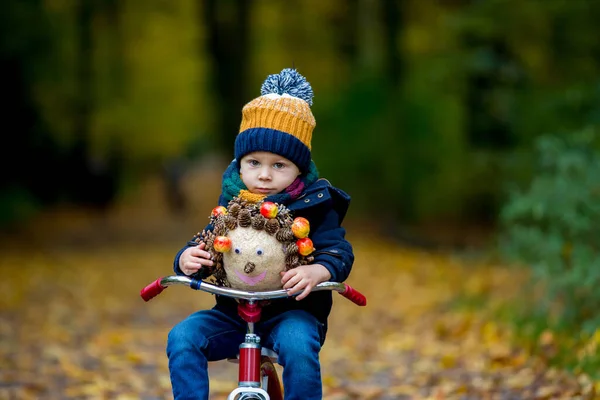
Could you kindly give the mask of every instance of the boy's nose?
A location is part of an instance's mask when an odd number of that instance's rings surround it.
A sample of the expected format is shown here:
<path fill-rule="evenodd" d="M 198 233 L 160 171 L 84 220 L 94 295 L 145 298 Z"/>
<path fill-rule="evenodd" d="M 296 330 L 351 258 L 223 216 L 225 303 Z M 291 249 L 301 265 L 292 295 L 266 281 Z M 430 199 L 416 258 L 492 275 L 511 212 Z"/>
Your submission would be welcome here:
<path fill-rule="evenodd" d="M 259 174 L 259 179 L 264 180 L 270 180 L 270 173 L 269 175 L 268 171 L 262 170 L 261 171 Z"/>

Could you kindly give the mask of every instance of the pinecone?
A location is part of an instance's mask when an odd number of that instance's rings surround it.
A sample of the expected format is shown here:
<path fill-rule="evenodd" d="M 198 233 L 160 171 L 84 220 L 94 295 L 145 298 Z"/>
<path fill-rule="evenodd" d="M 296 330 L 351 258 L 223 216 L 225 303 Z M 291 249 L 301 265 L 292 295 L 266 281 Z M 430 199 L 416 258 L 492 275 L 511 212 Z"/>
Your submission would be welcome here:
<path fill-rule="evenodd" d="M 219 264 L 217 264 L 213 275 L 215 284 L 219 286 L 229 286 L 226 276 L 225 270 L 221 267 L 223 266 Z"/>
<path fill-rule="evenodd" d="M 293 232 L 290 228 L 286 227 L 286 228 L 279 229 L 279 230 L 276 235 L 276 239 L 281 242 L 288 242 L 293 240 L 294 238 Z"/>
<path fill-rule="evenodd" d="M 211 232 L 206 235 L 205 236 L 204 240 L 206 244 L 206 248 L 208 249 L 212 249 L 213 247 L 214 240 L 216 236 L 216 234 L 212 232 Z"/>
<path fill-rule="evenodd" d="M 231 216 L 227 216 L 226 218 L 225 216 L 225 225 L 229 230 L 233 230 L 237 228 L 237 227 L 238 222 L 237 219 Z"/>
<path fill-rule="evenodd" d="M 224 219 L 220 218 L 215 222 L 214 226 L 214 230 L 213 230 L 216 236 L 221 236 L 226 234 L 227 230 Z"/>
<path fill-rule="evenodd" d="M 265 230 L 266 232 L 272 235 L 274 235 L 279 229 L 279 221 L 278 223 L 277 219 L 269 219 L 266 221 Z"/>
<path fill-rule="evenodd" d="M 289 210 L 286 208 L 280 208 L 277 217 L 281 220 L 284 225 L 290 225 L 293 221 L 293 219 L 291 215 Z M 283 207 L 285 206 L 280 206 Z"/>
<path fill-rule="evenodd" d="M 260 230 L 264 228 L 267 220 L 261 215 L 257 215 L 253 217 L 252 218 L 252 227 L 257 230 Z"/>
<path fill-rule="evenodd" d="M 298 255 L 296 254 L 288 254 L 285 259 L 285 263 L 288 270 L 289 269 L 295 268 L 300 265 L 300 260 Z"/>
<path fill-rule="evenodd" d="M 229 214 L 235 218 L 239 217 L 238 216 L 239 210 L 240 212 L 241 206 L 237 203 L 232 203 L 229 208 Z"/>
<path fill-rule="evenodd" d="M 303 257 L 299 259 L 299 264 L 302 265 L 308 265 L 309 263 L 306 258 Z"/>
<path fill-rule="evenodd" d="M 237 218 L 240 227 L 249 227 L 252 223 L 250 211 L 246 209 L 242 209 L 241 211 L 240 209 L 238 216 L 238 220 Z"/>
<path fill-rule="evenodd" d="M 293 243 L 288 244 L 285 249 L 285 254 L 288 255 L 297 254 L 298 252 L 298 247 L 295 242 L 291 242 Z"/>

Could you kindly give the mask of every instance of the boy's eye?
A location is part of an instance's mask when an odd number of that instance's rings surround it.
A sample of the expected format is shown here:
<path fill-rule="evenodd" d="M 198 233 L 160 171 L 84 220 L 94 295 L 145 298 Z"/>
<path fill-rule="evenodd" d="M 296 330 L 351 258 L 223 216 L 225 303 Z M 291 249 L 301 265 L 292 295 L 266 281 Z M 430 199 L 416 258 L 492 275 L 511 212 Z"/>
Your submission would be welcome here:
<path fill-rule="evenodd" d="M 276 169 L 281 169 L 285 167 L 286 166 L 282 163 L 278 163 L 280 162 L 273 164 L 273 167 Z"/>
<path fill-rule="evenodd" d="M 260 163 L 256 160 L 255 160 L 252 159 L 248 161 L 249 165 L 255 167 L 260 165 Z"/>

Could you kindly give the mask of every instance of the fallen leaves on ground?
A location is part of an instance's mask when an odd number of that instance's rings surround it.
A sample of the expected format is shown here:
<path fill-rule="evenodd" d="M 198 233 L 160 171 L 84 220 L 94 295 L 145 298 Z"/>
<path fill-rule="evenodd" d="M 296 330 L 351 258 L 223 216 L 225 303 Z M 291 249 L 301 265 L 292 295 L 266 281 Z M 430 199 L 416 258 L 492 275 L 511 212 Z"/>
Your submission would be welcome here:
<path fill-rule="evenodd" d="M 510 289 L 515 282 L 511 272 L 502 268 L 465 266 L 448 257 L 381 245 L 357 238 L 355 242 L 357 261 L 349 283 L 368 297 L 368 307 L 360 308 L 336 295 L 327 340 L 322 352 L 323 380 L 327 399 L 556 399 L 594 398 L 594 383 L 584 376 L 575 377 L 548 367 L 511 345 L 510 333 L 480 314 L 452 312 L 447 306 L 460 291 L 485 290 L 491 295 Z M 2 294 L 0 328 L 0 398 L 15 399 L 165 399 L 172 398 L 164 346 L 169 328 L 190 313 L 213 304 L 211 296 L 181 287 L 170 288 L 152 302 L 144 303 L 139 296 L 139 289 L 158 277 L 170 273 L 170 264 L 175 249 L 165 246 L 111 247 L 84 250 L 39 250 L 33 247 L 26 252 L 4 252 L 0 260 L 3 277 L 0 284 Z M 236 383 L 236 365 L 224 362 L 211 364 L 212 388 L 216 399 L 225 397 Z"/>
<path fill-rule="evenodd" d="M 585 375 L 574 376 L 552 368 L 515 345 L 510 331 L 490 318 L 485 311 L 457 311 L 452 305 L 457 298 L 483 296 L 501 301 L 511 296 L 524 281 L 515 270 L 501 266 L 472 264 L 452 256 L 402 248 L 381 239 L 369 238 L 351 231 L 350 238 L 355 247 L 356 261 L 349 283 L 368 297 L 368 306 L 361 308 L 336 295 L 326 343 L 321 354 L 325 398 L 329 400 L 360 399 L 592 399 L 597 397 L 598 384 Z M 174 286 L 147 304 L 139 296 L 140 289 L 160 276 L 171 274 L 172 259 L 180 244 L 162 240 L 142 241 L 108 240 L 122 235 L 108 230 L 108 239 L 89 246 L 81 244 L 40 245 L 35 240 L 3 248 L 0 256 L 0 399 L 172 399 L 165 348 L 168 331 L 176 323 L 194 311 L 212 306 L 213 296 Z M 237 383 L 237 365 L 226 362 L 210 363 L 212 399 L 224 399 Z M 541 340 L 551 340 L 551 334 Z"/>

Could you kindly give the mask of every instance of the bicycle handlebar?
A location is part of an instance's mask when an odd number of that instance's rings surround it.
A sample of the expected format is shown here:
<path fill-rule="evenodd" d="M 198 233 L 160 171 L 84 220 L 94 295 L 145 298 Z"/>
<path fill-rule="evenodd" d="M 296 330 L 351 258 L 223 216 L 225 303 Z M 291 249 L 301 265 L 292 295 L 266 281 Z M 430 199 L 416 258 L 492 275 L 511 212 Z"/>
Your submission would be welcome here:
<path fill-rule="evenodd" d="M 288 291 L 284 289 L 268 291 L 256 292 L 246 291 L 217 286 L 201 280 L 190 278 L 186 276 L 173 275 L 159 278 L 141 290 L 140 295 L 147 302 L 158 295 L 169 286 L 176 285 L 185 285 L 195 290 L 199 290 L 217 295 L 221 295 L 234 298 L 252 301 L 289 297 Z M 314 287 L 311 291 L 320 291 L 329 290 L 336 291 L 359 306 L 366 306 L 366 297 L 358 291 L 346 283 L 330 282 L 323 282 Z"/>

